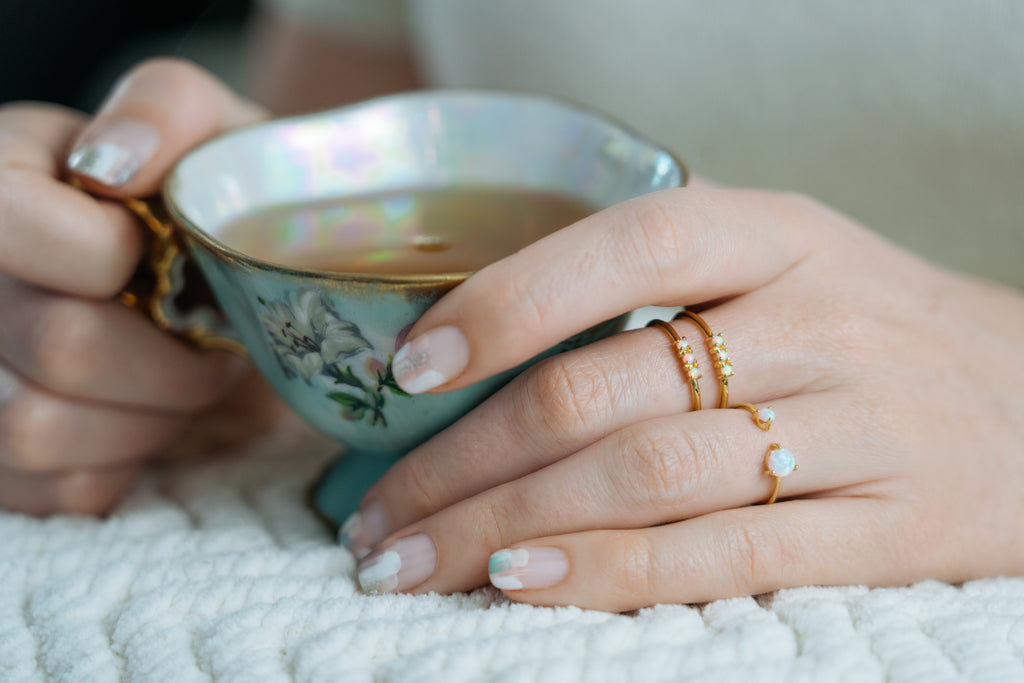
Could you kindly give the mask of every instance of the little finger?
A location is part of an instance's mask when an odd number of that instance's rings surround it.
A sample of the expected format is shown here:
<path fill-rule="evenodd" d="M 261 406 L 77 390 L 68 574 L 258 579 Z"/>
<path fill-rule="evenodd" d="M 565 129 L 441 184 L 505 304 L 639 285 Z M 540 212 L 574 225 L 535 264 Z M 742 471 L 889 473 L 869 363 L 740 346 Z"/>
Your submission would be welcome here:
<path fill-rule="evenodd" d="M 31 515 L 73 514 L 94 515 L 108 512 L 137 478 L 141 466 L 134 464 L 90 469 L 78 469 L 53 473 L 22 472 L 0 465 L 0 508 Z"/>
<path fill-rule="evenodd" d="M 673 524 L 636 530 L 599 530 L 535 539 L 494 552 L 487 564 L 491 582 L 515 600 L 536 605 L 571 605 L 614 612 L 628 611 L 660 603 L 697 603 L 732 597 L 753 595 L 794 586 L 855 584 L 892 585 L 912 580 L 906 569 L 908 559 L 904 545 L 895 538 L 903 524 L 907 509 L 893 501 L 870 498 L 829 498 L 727 510 Z"/>

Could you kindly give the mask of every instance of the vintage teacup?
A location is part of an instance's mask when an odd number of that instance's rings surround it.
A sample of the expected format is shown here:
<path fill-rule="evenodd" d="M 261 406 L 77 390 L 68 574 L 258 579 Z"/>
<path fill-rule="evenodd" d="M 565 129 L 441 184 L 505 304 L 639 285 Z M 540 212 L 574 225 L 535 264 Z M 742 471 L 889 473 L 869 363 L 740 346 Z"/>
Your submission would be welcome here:
<path fill-rule="evenodd" d="M 464 272 L 427 275 L 345 273 L 296 267 L 287 256 L 297 240 L 311 240 L 308 230 L 281 230 L 279 258 L 259 259 L 241 251 L 221 229 L 243 217 L 286 205 L 303 205 L 340 197 L 358 197 L 407 188 L 488 186 L 557 193 L 574 197 L 596 210 L 648 192 L 685 184 L 686 168 L 669 153 L 599 115 L 544 97 L 494 92 L 427 91 L 386 97 L 331 111 L 257 125 L 227 133 L 187 154 L 165 181 L 163 200 L 177 228 L 170 237 L 159 221 L 147 217 L 167 248 L 182 237 L 227 319 L 229 331 L 212 332 L 210 312 L 201 308 L 183 312 L 169 301 L 177 295 L 183 259 L 164 253 L 153 254 L 160 290 L 150 312 L 167 326 L 202 344 L 232 346 L 237 339 L 272 386 L 295 411 L 320 430 L 344 443 L 349 449 L 319 485 L 313 500 L 320 511 L 337 522 L 356 506 L 360 495 L 394 460 L 457 419 L 510 379 L 514 370 L 453 392 L 410 396 L 395 384 L 390 363 L 412 324 L 437 299 L 471 274 Z M 590 341 L 622 328 L 621 317 L 581 333 L 544 355 Z"/>

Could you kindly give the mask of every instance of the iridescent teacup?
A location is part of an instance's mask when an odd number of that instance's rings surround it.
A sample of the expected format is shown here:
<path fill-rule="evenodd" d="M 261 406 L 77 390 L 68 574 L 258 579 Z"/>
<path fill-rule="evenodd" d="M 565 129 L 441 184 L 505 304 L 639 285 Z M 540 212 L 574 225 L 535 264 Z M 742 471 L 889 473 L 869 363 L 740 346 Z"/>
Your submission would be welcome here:
<path fill-rule="evenodd" d="M 410 188 L 444 188 L 481 185 L 563 193 L 599 209 L 647 192 L 684 185 L 687 171 L 671 154 L 600 116 L 546 97 L 493 92 L 427 91 L 386 97 L 332 111 L 266 123 L 230 132 L 195 149 L 179 162 L 164 185 L 164 202 L 178 230 L 170 231 L 157 220 L 149 221 L 166 248 L 182 237 L 227 319 L 229 330 L 212 333 L 208 310 L 194 309 L 184 314 L 174 304 L 184 259 L 157 252 L 151 261 L 161 275 L 151 313 L 168 327 L 199 342 L 232 346 L 224 335 L 238 340 L 267 380 L 294 410 L 320 430 L 349 446 L 347 453 L 322 480 L 313 501 L 330 519 L 341 520 L 354 508 L 362 491 L 399 457 L 460 417 L 511 378 L 521 367 L 450 393 L 409 396 L 397 388 L 390 362 L 413 322 L 438 298 L 471 274 L 375 275 L 339 273 L 288 267 L 287 239 L 309 239 L 302 231 L 284 239 L 279 263 L 256 259 L 232 247 L 218 229 L 238 218 L 275 207 Z M 543 355 L 576 346 L 621 329 L 622 317 L 586 330 Z"/>

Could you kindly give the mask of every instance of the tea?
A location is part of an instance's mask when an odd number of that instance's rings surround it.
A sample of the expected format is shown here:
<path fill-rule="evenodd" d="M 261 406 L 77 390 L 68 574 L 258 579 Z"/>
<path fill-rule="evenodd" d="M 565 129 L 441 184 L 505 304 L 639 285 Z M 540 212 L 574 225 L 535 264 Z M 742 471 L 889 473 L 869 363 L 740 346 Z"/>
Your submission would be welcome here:
<path fill-rule="evenodd" d="M 224 224 L 213 235 L 232 248 L 256 258 L 291 267 L 352 273 L 381 274 L 430 274 L 475 271 L 514 252 L 535 241 L 594 212 L 595 208 L 572 196 L 516 188 L 464 187 L 443 189 L 405 190 L 358 197 L 346 197 L 314 204 L 277 207 Z"/>

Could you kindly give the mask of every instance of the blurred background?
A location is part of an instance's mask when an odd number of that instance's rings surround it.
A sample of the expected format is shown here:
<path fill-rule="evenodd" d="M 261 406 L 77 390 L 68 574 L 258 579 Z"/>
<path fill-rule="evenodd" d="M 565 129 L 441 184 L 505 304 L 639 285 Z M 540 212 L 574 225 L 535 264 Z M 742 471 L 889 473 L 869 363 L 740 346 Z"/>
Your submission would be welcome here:
<path fill-rule="evenodd" d="M 238 88 L 244 84 L 243 56 L 249 48 L 251 0 L 0 0 L 0 89 L 0 103 L 28 99 L 60 103 L 86 111 L 93 111 L 119 74 L 139 60 L 153 55 L 177 55 L 196 61 Z"/>

